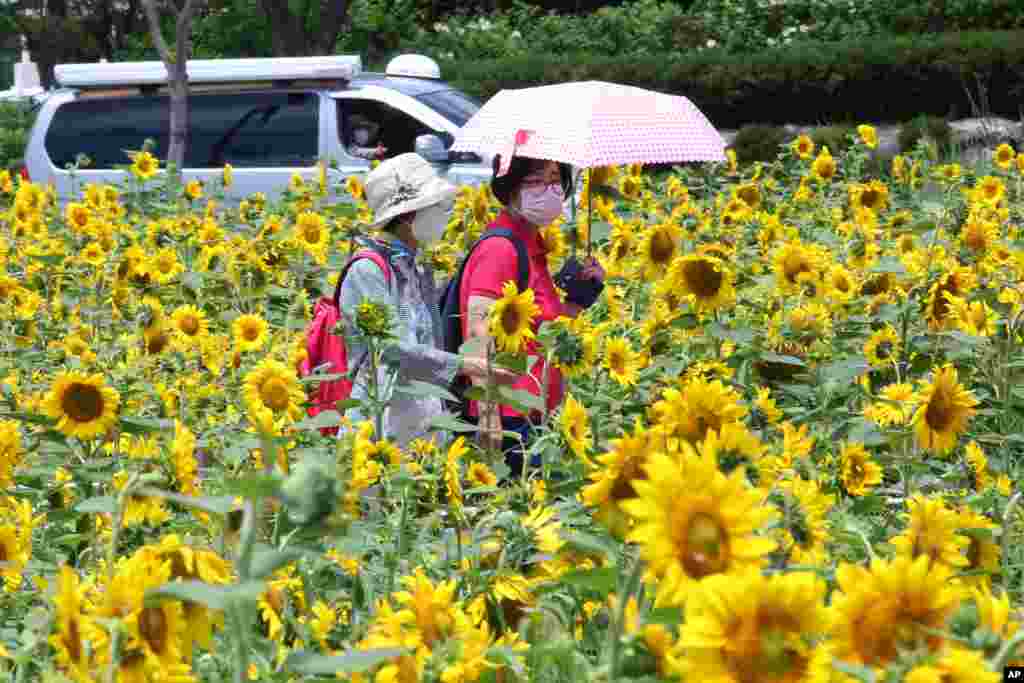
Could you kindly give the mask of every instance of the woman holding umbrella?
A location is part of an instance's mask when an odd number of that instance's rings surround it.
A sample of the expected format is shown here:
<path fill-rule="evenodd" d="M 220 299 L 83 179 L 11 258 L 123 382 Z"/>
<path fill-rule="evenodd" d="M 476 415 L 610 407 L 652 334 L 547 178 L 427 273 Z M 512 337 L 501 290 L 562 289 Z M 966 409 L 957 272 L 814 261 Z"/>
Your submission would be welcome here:
<path fill-rule="evenodd" d="M 524 245 L 529 264 L 528 286 L 540 311 L 530 324 L 535 335 L 544 321 L 552 321 L 561 316 L 574 317 L 595 302 L 603 285 L 604 271 L 594 258 L 583 266 L 574 261 L 569 262 L 556 279 L 567 294 L 564 302 L 555 290 L 555 281 L 548 269 L 545 248 L 538 231 L 561 215 L 566 196 L 572 196 L 572 175 L 569 165 L 516 155 L 503 164 L 499 154 L 495 159 L 491 190 L 505 208 L 487 230 L 503 228 Z M 482 338 L 490 342 L 489 314 L 496 301 L 502 297 L 504 283 L 518 281 L 519 251 L 511 239 L 488 239 L 480 241 L 467 258 L 459 288 L 459 306 L 465 339 Z M 527 416 L 506 405 L 493 406 L 470 400 L 468 408 L 469 416 L 478 420 L 482 445 L 491 448 L 501 447 L 514 477 L 522 474 L 524 446 L 528 441 L 531 427 L 539 421 L 539 414 Z M 512 386 L 540 397 L 547 373 L 547 410 L 556 409 L 563 397 L 562 377 L 556 367 L 547 368 L 541 358 Z M 502 431 L 514 432 L 521 437 L 502 440 Z M 530 341 L 527 353 L 536 352 L 536 342 Z M 473 384 L 481 384 L 486 378 L 470 377 Z"/>

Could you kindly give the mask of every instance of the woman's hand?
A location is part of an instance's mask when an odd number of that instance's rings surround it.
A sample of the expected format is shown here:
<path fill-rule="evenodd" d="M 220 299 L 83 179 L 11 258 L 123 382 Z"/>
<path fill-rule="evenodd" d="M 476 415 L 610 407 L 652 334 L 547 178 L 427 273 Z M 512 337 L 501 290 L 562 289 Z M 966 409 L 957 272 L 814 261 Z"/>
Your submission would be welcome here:
<path fill-rule="evenodd" d="M 583 268 L 580 276 L 584 279 L 596 280 L 599 282 L 604 282 L 606 275 L 604 268 L 596 258 L 596 257 L 591 256 Z"/>
<path fill-rule="evenodd" d="M 511 385 L 519 379 L 519 375 L 492 363 L 489 369 L 486 359 L 474 356 L 462 357 L 460 372 L 468 376 L 474 385 L 481 385 L 487 382 L 488 378 L 500 385 Z"/>

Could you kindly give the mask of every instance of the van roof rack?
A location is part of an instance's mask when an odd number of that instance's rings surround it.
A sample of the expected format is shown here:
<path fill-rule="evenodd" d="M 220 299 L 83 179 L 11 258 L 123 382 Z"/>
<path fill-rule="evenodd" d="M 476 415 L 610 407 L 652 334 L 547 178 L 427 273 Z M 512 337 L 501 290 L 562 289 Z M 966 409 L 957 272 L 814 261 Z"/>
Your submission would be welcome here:
<path fill-rule="evenodd" d="M 189 60 L 187 66 L 190 84 L 215 84 L 272 83 L 279 87 L 298 81 L 350 81 L 362 71 L 361 57 L 356 55 L 325 57 L 265 58 L 209 60 Z M 135 87 L 150 91 L 168 83 L 167 69 L 161 61 L 67 64 L 57 65 L 54 70 L 56 80 L 61 86 L 82 89 L 124 87 Z"/>

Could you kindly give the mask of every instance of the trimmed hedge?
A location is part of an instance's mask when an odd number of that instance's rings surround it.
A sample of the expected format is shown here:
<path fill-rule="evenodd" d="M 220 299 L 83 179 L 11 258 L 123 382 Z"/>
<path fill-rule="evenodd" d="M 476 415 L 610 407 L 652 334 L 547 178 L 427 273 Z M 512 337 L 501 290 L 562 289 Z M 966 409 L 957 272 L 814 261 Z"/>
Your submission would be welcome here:
<path fill-rule="evenodd" d="M 922 114 L 951 118 L 973 115 L 971 97 L 978 99 L 976 76 L 986 85 L 991 114 L 1017 119 L 1024 104 L 1024 31 L 1000 31 L 880 38 L 875 40 L 837 43 L 804 43 L 743 55 L 730 55 L 714 50 L 656 58 L 623 58 L 582 55 L 535 55 L 497 60 L 442 64 L 442 72 L 453 85 L 484 100 L 501 90 L 580 80 L 612 81 L 687 96 L 720 128 L 737 128 L 748 122 L 814 124 L 824 120 L 892 122 L 905 121 Z"/>

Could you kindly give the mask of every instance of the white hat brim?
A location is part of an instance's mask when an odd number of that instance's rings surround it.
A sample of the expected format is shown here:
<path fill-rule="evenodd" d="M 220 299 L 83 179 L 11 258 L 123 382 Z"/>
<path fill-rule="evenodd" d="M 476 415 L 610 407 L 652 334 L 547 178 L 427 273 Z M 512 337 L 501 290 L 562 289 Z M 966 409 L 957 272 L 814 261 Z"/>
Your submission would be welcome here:
<path fill-rule="evenodd" d="M 377 229 L 388 223 L 395 217 L 429 207 L 442 202 L 449 202 L 453 201 L 458 192 L 456 187 L 441 177 L 430 181 L 417 197 L 389 207 L 379 215 L 375 215 L 373 222 L 366 225 L 370 229 Z"/>

